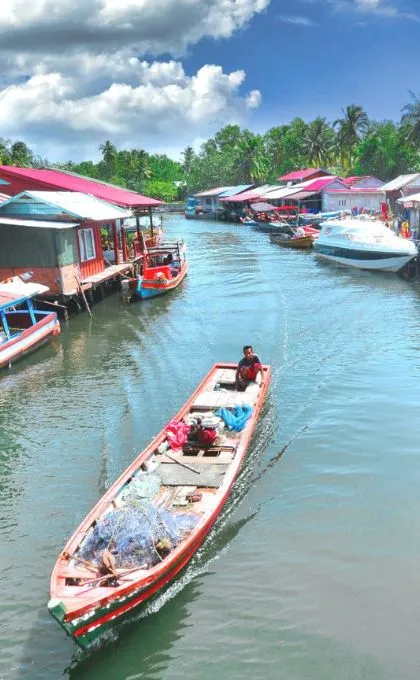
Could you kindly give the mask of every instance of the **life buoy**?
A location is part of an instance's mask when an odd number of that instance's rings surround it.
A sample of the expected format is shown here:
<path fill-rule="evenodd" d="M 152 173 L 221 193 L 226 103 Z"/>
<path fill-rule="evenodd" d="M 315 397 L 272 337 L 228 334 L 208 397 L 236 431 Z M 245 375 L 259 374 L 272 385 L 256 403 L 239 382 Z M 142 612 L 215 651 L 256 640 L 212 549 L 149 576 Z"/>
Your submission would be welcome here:
<path fill-rule="evenodd" d="M 154 277 L 155 280 L 161 283 L 166 283 L 167 280 L 164 273 L 162 272 L 157 272 Z"/>

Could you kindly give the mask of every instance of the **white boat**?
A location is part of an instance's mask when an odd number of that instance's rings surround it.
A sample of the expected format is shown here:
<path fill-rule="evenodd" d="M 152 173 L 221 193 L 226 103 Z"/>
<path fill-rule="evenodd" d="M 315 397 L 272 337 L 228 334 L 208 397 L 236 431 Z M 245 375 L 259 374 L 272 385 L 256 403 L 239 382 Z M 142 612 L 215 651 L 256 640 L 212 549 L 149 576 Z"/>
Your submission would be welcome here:
<path fill-rule="evenodd" d="M 321 232 L 313 247 L 314 253 L 320 258 L 342 264 L 364 269 L 394 272 L 398 272 L 419 253 L 414 242 L 399 237 L 379 220 L 365 221 L 355 218 L 350 218 L 341 220 L 331 220 L 321 223 Z"/>

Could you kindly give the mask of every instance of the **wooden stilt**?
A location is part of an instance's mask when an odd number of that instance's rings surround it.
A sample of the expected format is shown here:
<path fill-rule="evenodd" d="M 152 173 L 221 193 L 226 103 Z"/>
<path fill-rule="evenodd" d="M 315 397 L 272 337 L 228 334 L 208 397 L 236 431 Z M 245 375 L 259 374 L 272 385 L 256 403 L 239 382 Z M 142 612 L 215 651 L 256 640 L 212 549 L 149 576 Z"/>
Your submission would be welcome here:
<path fill-rule="evenodd" d="M 79 288 L 81 296 L 83 300 L 86 310 L 92 319 L 92 315 L 89 304 L 86 297 L 80 280 L 78 276 L 75 273 L 75 278 Z"/>

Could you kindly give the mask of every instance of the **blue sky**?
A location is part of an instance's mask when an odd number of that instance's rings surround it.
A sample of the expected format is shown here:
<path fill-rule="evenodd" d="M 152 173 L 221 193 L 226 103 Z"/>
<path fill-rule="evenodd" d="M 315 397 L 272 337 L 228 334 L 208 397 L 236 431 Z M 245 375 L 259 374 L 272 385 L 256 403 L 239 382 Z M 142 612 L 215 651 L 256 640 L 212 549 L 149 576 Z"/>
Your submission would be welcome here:
<path fill-rule="evenodd" d="M 251 23 L 226 41 L 203 40 L 191 50 L 185 65 L 188 71 L 194 71 L 200 63 L 221 63 L 226 71 L 243 67 L 247 75 L 246 84 L 251 89 L 258 88 L 262 95 L 261 105 L 254 113 L 250 121 L 252 128 L 262 131 L 271 126 L 287 122 L 297 115 L 309 119 L 321 115 L 332 121 L 339 117 L 341 107 L 354 103 L 362 105 L 371 118 L 400 120 L 401 109 L 409 100 L 408 89 L 420 94 L 420 70 L 416 67 L 420 62 L 420 21 L 414 18 L 415 6 L 420 10 L 420 0 L 393 4 L 413 12 L 413 17 L 352 11 L 335 11 L 331 5 L 324 2 L 307 2 L 274 0 L 264 12 L 254 17 Z"/>
<path fill-rule="evenodd" d="M 420 94 L 419 56 L 420 0 L 73 0 L 69 4 L 50 0 L 3 0 L 0 20 L 0 137 L 25 140 L 40 156 L 53 160 L 97 158 L 99 145 L 108 139 L 121 148 L 143 148 L 177 157 L 187 144 L 197 147 L 226 123 L 236 123 L 262 133 L 272 126 L 288 122 L 297 115 L 309 120 L 321 115 L 332 121 L 341 116 L 341 108 L 354 103 L 363 106 L 371 118 L 399 120 L 402 107 L 409 101 L 408 89 Z"/>

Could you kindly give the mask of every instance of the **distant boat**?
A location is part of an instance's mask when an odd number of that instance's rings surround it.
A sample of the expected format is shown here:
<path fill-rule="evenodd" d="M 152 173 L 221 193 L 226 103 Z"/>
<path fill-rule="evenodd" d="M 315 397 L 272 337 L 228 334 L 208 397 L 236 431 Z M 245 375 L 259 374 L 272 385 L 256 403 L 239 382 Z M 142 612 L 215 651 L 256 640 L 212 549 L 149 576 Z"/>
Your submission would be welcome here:
<path fill-rule="evenodd" d="M 418 250 L 414 242 L 399 237 L 379 220 L 364 221 L 359 218 L 340 220 L 333 220 L 322 223 L 320 236 L 314 243 L 314 253 L 320 258 L 338 263 L 363 269 L 397 272 L 417 256 Z"/>
<path fill-rule="evenodd" d="M 290 248 L 299 249 L 308 249 L 312 248 L 313 243 L 314 239 L 313 235 L 299 236 L 288 236 L 285 234 L 280 233 L 278 234 L 270 234 L 270 241 L 275 244 Z"/>
<path fill-rule="evenodd" d="M 142 267 L 142 272 L 136 279 L 132 279 L 130 286 L 133 290 L 133 298 L 137 297 L 141 299 L 146 299 L 163 294 L 177 287 L 185 277 L 188 271 L 188 263 L 186 257 L 186 249 L 183 242 L 175 242 L 173 243 L 163 243 L 156 247 L 147 249 L 143 254 Z"/>
<path fill-rule="evenodd" d="M 219 363 L 213 367 L 175 417 L 138 456 L 106 492 L 68 540 L 55 565 L 51 577 L 49 611 L 73 640 L 83 648 L 87 648 L 117 622 L 166 587 L 188 563 L 201 545 L 221 512 L 240 471 L 266 395 L 271 375 L 270 366 L 263 366 L 263 384 L 253 382 L 242 392 L 236 390 L 236 365 Z"/>
<path fill-rule="evenodd" d="M 41 345 L 60 332 L 60 327 L 56 313 L 35 310 L 32 298 L 48 291 L 48 287 L 40 284 L 23 281 L 18 275 L 0 283 L 0 368 L 8 367 L 18 359 Z"/>

